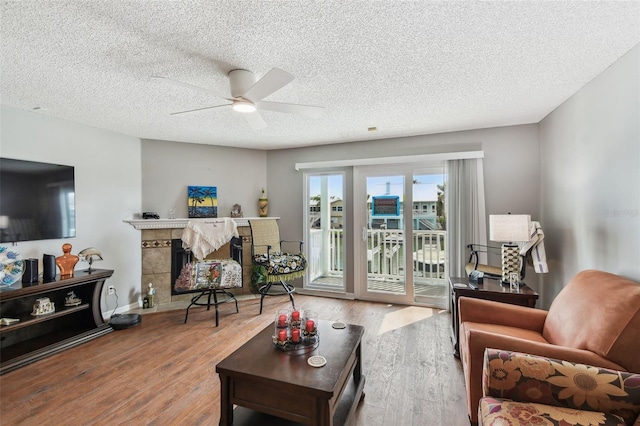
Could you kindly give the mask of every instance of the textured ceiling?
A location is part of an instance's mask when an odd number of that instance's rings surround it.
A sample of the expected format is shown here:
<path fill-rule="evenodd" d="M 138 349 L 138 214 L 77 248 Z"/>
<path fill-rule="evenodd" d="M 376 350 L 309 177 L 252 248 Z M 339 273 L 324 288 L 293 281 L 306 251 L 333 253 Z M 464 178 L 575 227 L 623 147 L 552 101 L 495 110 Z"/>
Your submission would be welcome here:
<path fill-rule="evenodd" d="M 143 138 L 262 149 L 275 149 L 540 122 L 542 118 L 640 42 L 640 2 L 552 2 L 530 1 L 508 2 L 415 2 L 381 1 L 312 2 L 191 0 L 187 1 L 26 1 L 1 2 L 1 102 L 6 105 Z M 253 131 L 243 116 L 227 107 L 179 115 L 169 113 L 229 103 L 214 96 L 149 78 L 162 76 L 209 89 L 218 94 L 229 95 L 228 71 L 239 68 L 253 71 L 259 79 L 274 66 L 286 70 L 297 78 L 264 100 L 326 106 L 325 114 L 320 119 L 269 111 L 261 112 L 268 128 Z"/>

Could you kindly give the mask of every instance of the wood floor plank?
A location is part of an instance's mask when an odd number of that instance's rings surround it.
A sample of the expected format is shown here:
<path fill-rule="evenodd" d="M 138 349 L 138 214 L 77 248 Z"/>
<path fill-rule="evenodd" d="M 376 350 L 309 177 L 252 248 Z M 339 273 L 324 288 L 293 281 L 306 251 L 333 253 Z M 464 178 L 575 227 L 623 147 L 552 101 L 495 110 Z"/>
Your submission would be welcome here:
<path fill-rule="evenodd" d="M 184 310 L 144 314 L 140 326 L 114 332 L 9 373 L 0 377 L 0 425 L 40 425 L 49 424 L 82 425 L 218 425 L 220 413 L 220 382 L 215 370 L 215 365 L 273 321 L 275 310 L 288 307 L 288 298 L 266 298 L 263 315 L 258 315 L 260 301 L 253 299 L 240 301 L 240 313 L 235 314 L 235 306 L 227 304 L 220 307 L 220 327 L 215 327 L 215 312 L 200 308 L 190 310 L 188 323 L 184 324 Z M 362 353 L 366 395 L 356 411 L 355 426 L 424 425 L 468 425 L 461 364 L 453 356 L 449 333 L 450 313 L 435 310 L 431 311 L 387 304 L 297 295 L 295 305 L 313 307 L 321 319 L 341 321 L 365 326 Z"/>

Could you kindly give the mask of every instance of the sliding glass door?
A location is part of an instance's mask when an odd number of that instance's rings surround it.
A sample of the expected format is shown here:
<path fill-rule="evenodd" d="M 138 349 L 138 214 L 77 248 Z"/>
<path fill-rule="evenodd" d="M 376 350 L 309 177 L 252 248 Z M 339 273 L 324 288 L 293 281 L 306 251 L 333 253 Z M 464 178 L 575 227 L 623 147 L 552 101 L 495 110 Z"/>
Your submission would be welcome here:
<path fill-rule="evenodd" d="M 407 191 L 407 175 L 400 169 L 393 167 L 376 167 L 369 166 L 354 168 L 354 221 L 357 229 L 354 242 L 355 260 L 355 286 L 354 290 L 356 298 L 361 299 L 401 303 L 409 303 L 413 300 L 412 274 L 406 274 L 406 253 L 411 253 L 411 241 L 406 239 L 407 232 L 411 233 L 411 224 L 407 222 L 408 217 L 405 207 L 410 195 L 410 185 Z"/>
<path fill-rule="evenodd" d="M 345 259 L 345 217 L 344 186 L 345 178 L 344 173 L 310 173 L 306 175 L 305 195 L 306 205 L 305 231 L 306 251 L 308 262 L 306 288 L 322 290 L 345 291 L 344 273 Z"/>
<path fill-rule="evenodd" d="M 439 308 L 447 308 L 447 255 L 444 213 L 444 172 L 442 166 L 429 168 L 417 165 L 397 165 L 393 166 L 370 166 L 354 168 L 354 260 L 354 291 L 356 298 L 394 303 L 421 304 Z"/>

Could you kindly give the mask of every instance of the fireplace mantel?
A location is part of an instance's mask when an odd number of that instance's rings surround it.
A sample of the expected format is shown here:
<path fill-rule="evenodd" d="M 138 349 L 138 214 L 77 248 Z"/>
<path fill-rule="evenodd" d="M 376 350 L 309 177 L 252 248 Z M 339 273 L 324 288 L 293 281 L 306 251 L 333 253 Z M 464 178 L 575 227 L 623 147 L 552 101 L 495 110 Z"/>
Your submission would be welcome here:
<path fill-rule="evenodd" d="M 124 220 L 122 221 L 129 224 L 138 230 L 149 229 L 169 229 L 184 228 L 191 219 L 185 218 L 177 218 L 175 219 L 144 219 Z M 233 219 L 238 227 L 242 227 L 249 226 L 249 220 L 280 219 L 279 217 L 250 217 L 248 218 L 233 218 Z"/>
<path fill-rule="evenodd" d="M 173 285 L 172 270 L 173 255 L 172 250 L 172 240 L 180 239 L 185 228 L 191 219 L 187 218 L 178 218 L 174 219 L 144 219 L 122 220 L 140 232 L 141 242 L 141 253 L 142 273 L 140 287 L 141 300 L 147 293 L 150 282 L 156 290 L 155 302 L 161 304 L 178 301 L 187 301 L 193 296 L 189 295 L 173 295 L 171 291 Z M 241 257 L 243 270 L 243 288 L 234 289 L 235 294 L 249 294 L 251 290 L 249 285 L 251 281 L 251 234 L 249 221 L 269 219 L 280 219 L 280 217 L 248 217 L 246 218 L 233 218 L 237 226 L 239 237 L 242 243 L 242 251 L 246 254 Z M 231 258 L 230 244 L 228 243 L 212 254 L 218 258 Z"/>

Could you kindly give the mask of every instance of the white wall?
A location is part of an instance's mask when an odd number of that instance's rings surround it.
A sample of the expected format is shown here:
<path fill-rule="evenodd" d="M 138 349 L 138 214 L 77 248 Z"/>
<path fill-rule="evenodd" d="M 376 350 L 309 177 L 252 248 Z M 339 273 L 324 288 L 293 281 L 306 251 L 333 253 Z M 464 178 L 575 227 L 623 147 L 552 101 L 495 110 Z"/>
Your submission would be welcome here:
<path fill-rule="evenodd" d="M 640 282 L 640 55 L 640 46 L 636 46 L 624 56 L 540 122 L 540 140 L 542 195 L 542 216 L 545 232 L 545 242 L 550 272 L 545 280 L 544 300 L 547 305 L 578 271 L 594 268 L 622 275 Z"/>
<path fill-rule="evenodd" d="M 231 207 L 235 204 L 241 204 L 244 217 L 258 217 L 258 201 L 262 187 L 266 187 L 266 155 L 265 151 L 197 144 L 189 144 L 155 140 L 142 140 L 142 211 L 155 211 L 163 218 L 167 218 L 170 207 L 175 206 L 175 215 L 179 218 L 187 218 L 187 186 L 216 186 L 218 197 L 218 217 L 230 216 Z"/>
<path fill-rule="evenodd" d="M 128 305 L 138 303 L 140 289 L 141 261 L 140 232 L 122 221 L 133 217 L 140 209 L 141 188 L 140 161 L 140 139 L 49 117 L 44 115 L 3 106 L 1 106 L 0 155 L 4 157 L 69 165 L 75 166 L 76 214 L 76 238 L 25 242 L 20 242 L 13 248 L 25 258 L 36 258 L 40 260 L 39 271 L 42 272 L 42 258 L 44 254 L 62 255 L 61 245 L 68 242 L 73 245 L 72 253 L 76 254 L 85 247 L 96 247 L 102 252 L 104 260 L 93 263 L 95 268 L 114 269 L 114 274 L 104 285 L 115 285 L 118 296 L 118 312 L 128 310 Z M 103 293 L 102 312 L 110 314 L 116 306 L 115 296 L 106 296 L 106 288 Z M 77 270 L 86 269 L 88 265 L 81 261 L 76 266 Z"/>
<path fill-rule="evenodd" d="M 295 163 L 331 160 L 385 157 L 461 151 L 483 150 L 487 215 L 506 212 L 529 214 L 534 218 L 539 217 L 539 200 L 538 125 L 527 125 L 381 140 L 272 151 L 267 152 L 270 215 L 281 216 L 280 231 L 282 239 L 301 240 L 303 235 L 303 172 L 294 170 Z M 540 277 L 528 272 L 531 277 L 525 281 L 537 291 Z M 347 264 L 353 264 L 353 246 L 347 244 Z M 347 271 L 347 291 L 352 291 L 353 276 L 351 271 Z M 351 218 L 347 214 L 346 229 L 350 229 L 353 225 Z M 352 175 L 347 172 L 347 187 L 351 187 Z M 349 189 L 345 195 L 348 201 L 352 195 Z"/>

